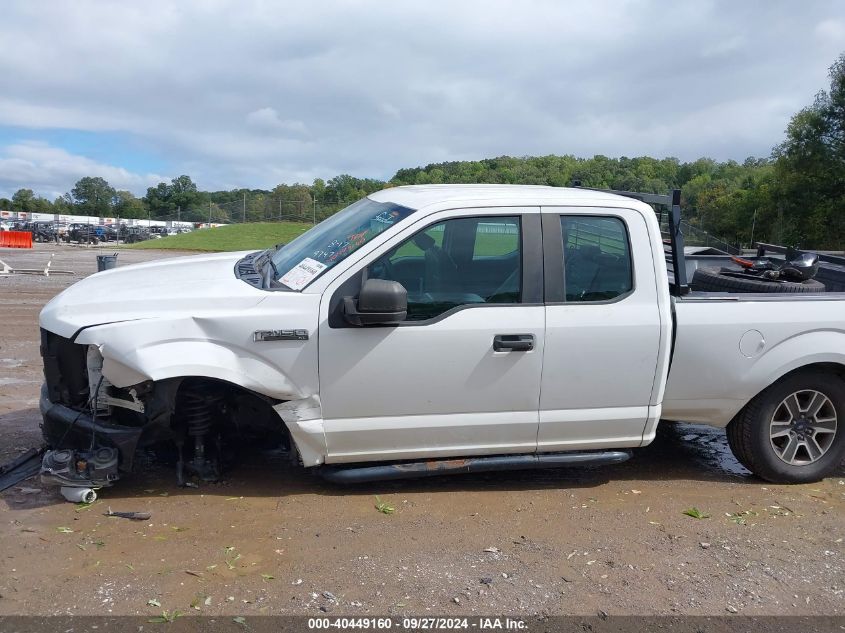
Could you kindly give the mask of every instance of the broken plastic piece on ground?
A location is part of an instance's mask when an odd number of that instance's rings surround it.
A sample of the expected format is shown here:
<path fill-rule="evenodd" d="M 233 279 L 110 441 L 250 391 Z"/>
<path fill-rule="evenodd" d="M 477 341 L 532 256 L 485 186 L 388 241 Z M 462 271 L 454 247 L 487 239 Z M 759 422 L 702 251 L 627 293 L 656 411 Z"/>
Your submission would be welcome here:
<path fill-rule="evenodd" d="M 39 473 L 41 462 L 40 456 L 46 450 L 42 447 L 40 448 L 33 448 L 28 450 L 6 464 L 0 465 L 0 492 L 26 479 Z"/>
<path fill-rule="evenodd" d="M 140 521 L 149 520 L 151 517 L 151 513 L 147 512 L 112 511 L 110 506 L 105 514 L 103 515 L 111 517 L 117 517 Z"/>
<path fill-rule="evenodd" d="M 63 486 L 60 489 L 62 496 L 68 501 L 76 503 L 84 503 L 89 504 L 94 502 L 97 498 L 97 494 L 95 490 L 91 488 Z"/>
<path fill-rule="evenodd" d="M 31 448 L 19 455 L 11 461 L 6 464 L 0 465 L 0 475 L 6 474 L 39 454 L 45 449 L 43 448 Z"/>

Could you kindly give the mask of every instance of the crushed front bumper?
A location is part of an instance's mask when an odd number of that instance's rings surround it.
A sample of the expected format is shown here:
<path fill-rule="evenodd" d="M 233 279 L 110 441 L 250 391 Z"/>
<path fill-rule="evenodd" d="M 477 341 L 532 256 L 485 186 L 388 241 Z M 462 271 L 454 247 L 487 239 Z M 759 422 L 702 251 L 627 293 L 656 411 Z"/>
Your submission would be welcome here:
<path fill-rule="evenodd" d="M 116 425 L 103 418 L 93 418 L 90 414 L 50 401 L 46 383 L 42 388 L 39 405 L 42 418 L 42 434 L 51 450 L 46 452 L 42 463 L 41 476 L 43 482 L 68 486 L 98 486 L 108 485 L 119 478 L 118 471 L 131 471 L 133 460 L 143 429 L 139 427 Z"/>

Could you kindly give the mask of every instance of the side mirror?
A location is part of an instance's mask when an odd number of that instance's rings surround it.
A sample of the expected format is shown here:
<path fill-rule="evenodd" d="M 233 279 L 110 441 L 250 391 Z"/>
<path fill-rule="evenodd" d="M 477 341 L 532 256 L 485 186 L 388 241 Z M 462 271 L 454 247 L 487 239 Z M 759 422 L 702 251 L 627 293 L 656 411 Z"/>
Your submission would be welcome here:
<path fill-rule="evenodd" d="M 369 279 L 364 282 L 357 298 L 351 297 L 344 297 L 344 316 L 347 322 L 356 326 L 379 325 L 395 325 L 404 321 L 407 315 L 407 291 L 401 284 L 395 281 L 378 279 Z"/>

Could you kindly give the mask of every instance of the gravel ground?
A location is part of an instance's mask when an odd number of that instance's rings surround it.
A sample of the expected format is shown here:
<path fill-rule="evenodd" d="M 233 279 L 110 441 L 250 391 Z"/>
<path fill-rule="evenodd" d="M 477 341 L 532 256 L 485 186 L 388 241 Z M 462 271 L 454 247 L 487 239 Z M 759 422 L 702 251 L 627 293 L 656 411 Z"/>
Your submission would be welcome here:
<path fill-rule="evenodd" d="M 147 461 L 88 508 L 77 508 L 32 478 L 0 495 L 0 614 L 159 614 L 162 610 L 209 614 L 542 614 L 845 615 L 845 472 L 814 485 L 776 486 L 755 479 L 733 460 L 720 431 L 688 425 L 665 425 L 656 441 L 627 463 L 605 469 L 492 474 L 342 487 L 329 484 L 266 453 L 230 471 L 226 481 L 194 490 L 177 488 L 170 469 Z M 32 251 L 0 250 L 0 258 L 15 267 L 43 266 L 52 251 L 56 253 L 53 268 L 74 270 L 74 276 L 0 276 L 0 464 L 40 442 L 37 399 L 41 378 L 37 312 L 54 294 L 96 269 L 95 254 L 112 250 L 39 245 Z M 176 255 L 152 251 L 122 251 L 120 265 Z M 107 509 L 152 512 L 151 521 L 137 522 L 103 516 Z M 396 509 L 389 515 L 376 510 L 376 496 Z M 698 520 L 682 513 L 693 506 L 710 516 Z"/>

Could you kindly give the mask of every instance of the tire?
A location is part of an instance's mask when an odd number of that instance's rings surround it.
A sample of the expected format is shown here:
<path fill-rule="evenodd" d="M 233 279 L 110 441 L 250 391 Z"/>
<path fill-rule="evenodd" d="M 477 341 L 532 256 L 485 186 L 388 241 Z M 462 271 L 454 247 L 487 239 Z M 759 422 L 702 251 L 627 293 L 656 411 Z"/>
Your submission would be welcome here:
<path fill-rule="evenodd" d="M 825 292 L 825 286 L 820 282 L 812 279 L 803 282 L 775 281 L 753 279 L 737 277 L 723 274 L 726 269 L 715 267 L 706 267 L 696 269 L 692 277 L 691 286 L 693 290 L 716 292 L 747 293 L 816 293 Z"/>
<path fill-rule="evenodd" d="M 834 374 L 815 371 L 803 371 L 789 376 L 769 387 L 750 402 L 727 427 L 728 443 L 737 460 L 756 475 L 772 483 L 807 483 L 817 481 L 835 473 L 845 460 L 845 382 Z M 804 405 L 812 406 L 813 393 L 821 394 L 827 401 L 822 406 L 811 429 L 819 429 L 814 433 L 816 450 L 822 450 L 822 454 L 814 459 L 806 442 L 798 448 L 790 464 L 781 454 L 789 453 L 790 442 L 801 444 L 801 429 L 785 421 L 790 415 L 784 401 L 797 393 L 800 397 L 795 401 L 800 409 Z M 773 431 L 781 434 L 795 428 L 799 434 L 772 438 Z"/>

